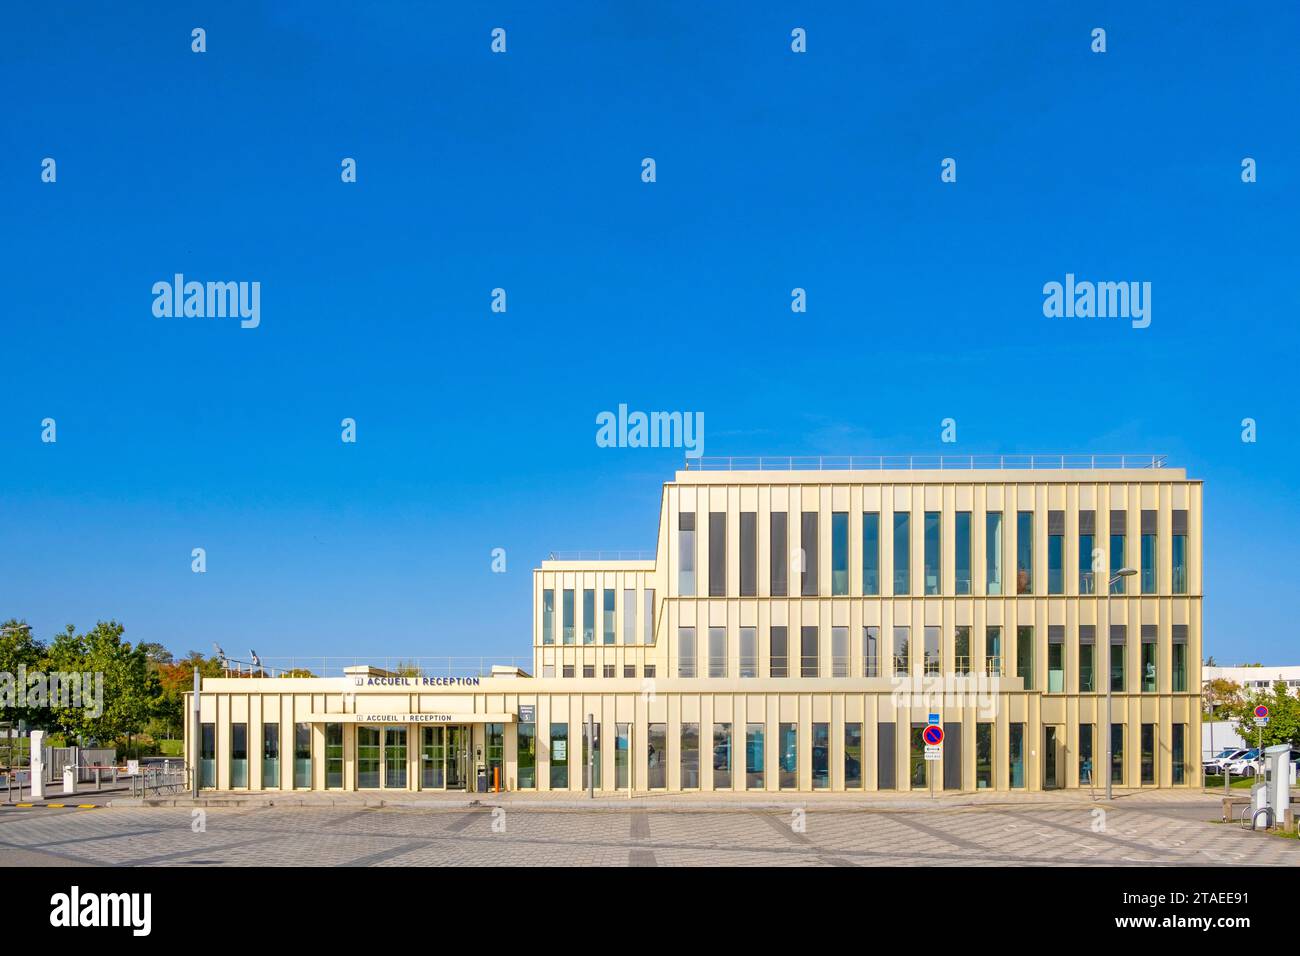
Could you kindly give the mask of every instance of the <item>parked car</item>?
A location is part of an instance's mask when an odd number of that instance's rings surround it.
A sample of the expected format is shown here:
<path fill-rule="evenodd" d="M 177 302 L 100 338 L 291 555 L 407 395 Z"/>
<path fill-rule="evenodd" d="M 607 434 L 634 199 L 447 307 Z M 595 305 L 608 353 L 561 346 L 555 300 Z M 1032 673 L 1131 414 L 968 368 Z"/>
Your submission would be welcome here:
<path fill-rule="evenodd" d="M 1233 776 L 1243 776 L 1252 777 L 1256 775 L 1258 768 L 1258 762 L 1260 755 L 1260 750 L 1256 748 L 1247 751 L 1238 757 L 1226 762 L 1225 766 L 1229 774 Z"/>
<path fill-rule="evenodd" d="M 1203 772 L 1218 775 L 1222 773 L 1224 764 L 1240 757 L 1248 752 L 1245 748 L 1228 747 L 1224 749 L 1214 756 L 1205 760 L 1203 764 Z"/>

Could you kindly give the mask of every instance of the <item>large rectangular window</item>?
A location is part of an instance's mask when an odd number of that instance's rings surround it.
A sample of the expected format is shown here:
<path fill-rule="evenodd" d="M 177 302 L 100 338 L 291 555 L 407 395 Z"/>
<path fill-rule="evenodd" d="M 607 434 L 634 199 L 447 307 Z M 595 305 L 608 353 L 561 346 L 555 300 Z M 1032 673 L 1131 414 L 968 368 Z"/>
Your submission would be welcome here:
<path fill-rule="evenodd" d="M 740 593 L 742 597 L 757 596 L 757 514 L 753 512 L 741 512 L 740 517 Z"/>
<path fill-rule="evenodd" d="M 1171 745 L 1172 755 L 1172 785 L 1182 785 L 1188 782 L 1186 755 L 1186 738 L 1187 724 L 1175 723 L 1171 727 L 1172 735 Z"/>
<path fill-rule="evenodd" d="M 606 645 L 613 645 L 616 640 L 616 591 L 607 587 L 603 592 L 602 637 L 602 643 Z"/>
<path fill-rule="evenodd" d="M 1172 566 L 1171 589 L 1172 594 L 1188 594 L 1188 511 L 1175 509 L 1172 513 Z"/>
<path fill-rule="evenodd" d="M 819 677 L 819 650 L 818 646 L 819 632 L 817 626 L 803 626 L 801 630 L 801 677 Z"/>
<path fill-rule="evenodd" d="M 1100 573 L 1104 573 L 1104 564 L 1098 566 L 1097 556 L 1094 556 L 1096 523 L 1094 510 L 1081 510 L 1078 514 L 1079 529 L 1078 548 L 1078 594 L 1086 595 L 1095 593 L 1095 577 Z"/>
<path fill-rule="evenodd" d="M 543 590 L 542 627 L 542 644 L 547 645 L 554 645 L 554 630 L 555 596 L 554 589 L 547 589 Z"/>
<path fill-rule="evenodd" d="M 1142 785 L 1154 785 L 1156 781 L 1155 754 L 1156 746 L 1156 734 L 1155 725 L 1151 723 L 1142 723 L 1140 730 L 1140 768 Z"/>
<path fill-rule="evenodd" d="M 779 723 L 778 730 L 778 785 L 781 790 L 798 788 L 798 770 L 797 723 Z"/>
<path fill-rule="evenodd" d="M 708 663 L 708 677 L 713 678 L 726 678 L 728 668 L 727 633 L 726 627 L 710 627 L 709 632 Z"/>
<path fill-rule="evenodd" d="M 862 593 L 868 596 L 874 596 L 880 594 L 880 516 L 878 512 L 865 512 L 863 516 L 863 550 L 862 554 L 863 568 Z"/>
<path fill-rule="evenodd" d="M 709 537 L 708 592 L 711 597 L 726 597 L 726 512 L 709 512 Z"/>
<path fill-rule="evenodd" d="M 649 645 L 654 643 L 654 620 L 655 592 L 653 588 L 647 588 L 644 592 L 643 625 L 642 643 Z"/>
<path fill-rule="evenodd" d="M 562 599 L 562 640 L 564 645 L 573 645 L 575 640 L 575 595 L 573 589 L 564 589 Z"/>
<path fill-rule="evenodd" d="M 585 646 L 594 644 L 596 616 L 595 611 L 595 590 L 589 588 L 583 590 L 583 600 L 582 615 L 583 619 L 582 630 L 582 642 Z"/>
<path fill-rule="evenodd" d="M 231 730 L 230 783 L 232 788 L 246 788 L 248 784 L 248 725 L 244 723 L 232 723 Z"/>
<path fill-rule="evenodd" d="M 919 789 L 928 787 L 928 778 L 929 762 L 924 759 L 926 745 L 923 738 L 925 724 L 913 722 L 910 729 L 909 766 L 909 786 L 913 789 Z"/>
<path fill-rule="evenodd" d="M 700 743 L 700 724 L 693 722 L 682 722 L 681 727 L 680 771 L 681 775 L 681 789 L 686 790 L 700 788 L 700 757 L 699 753 Z"/>
<path fill-rule="evenodd" d="M 739 677 L 744 678 L 758 678 L 759 658 L 757 644 L 757 632 L 755 627 L 741 627 L 740 632 L 739 665 Z"/>
<path fill-rule="evenodd" d="M 955 573 L 954 590 L 957 595 L 968 595 L 972 593 L 972 544 L 971 511 L 956 512 L 954 533 L 955 549 Z"/>
<path fill-rule="evenodd" d="M 770 516 L 770 592 L 772 597 L 783 597 L 788 595 L 788 569 L 787 512 L 772 512 Z"/>
<path fill-rule="evenodd" d="M 764 751 L 765 737 L 764 725 L 760 723 L 747 723 L 746 728 L 746 788 L 762 790 L 765 785 L 765 755 Z"/>
<path fill-rule="evenodd" d="M 647 781 L 648 789 L 655 790 L 666 789 L 667 783 L 667 727 L 666 723 L 649 723 L 648 728 L 648 748 Z"/>
<path fill-rule="evenodd" d="M 1065 629 L 1063 625 L 1049 625 L 1048 630 L 1047 661 L 1048 677 L 1047 692 L 1052 693 L 1060 693 L 1064 691 L 1065 677 L 1064 633 Z"/>
<path fill-rule="evenodd" d="M 862 766 L 863 756 L 862 739 L 863 725 L 859 722 L 847 722 L 844 729 L 844 785 L 846 789 L 860 789 L 863 785 Z"/>
<path fill-rule="evenodd" d="M 815 722 L 812 726 L 812 786 L 814 790 L 823 789 L 828 789 L 830 785 L 830 746 L 829 723 Z"/>
<path fill-rule="evenodd" d="M 975 749 L 975 773 L 977 789 L 990 789 L 994 787 L 993 774 L 994 761 L 993 750 L 993 730 L 995 726 L 991 723 L 984 722 L 976 724 Z"/>
<path fill-rule="evenodd" d="M 1047 551 L 1048 570 L 1047 593 L 1051 595 L 1064 594 L 1064 548 L 1065 520 L 1063 511 L 1049 511 L 1049 517 Z"/>
<path fill-rule="evenodd" d="M 941 674 L 941 627 L 926 626 L 924 630 L 924 674 Z"/>
<path fill-rule="evenodd" d="M 516 749 L 517 785 L 519 789 L 536 789 L 536 722 L 518 722 L 516 729 Z M 440 728 L 425 728 L 429 729 L 442 729 Z"/>
<path fill-rule="evenodd" d="M 893 673 L 895 677 L 910 676 L 910 653 L 909 640 L 910 632 L 907 626 L 895 626 L 893 630 L 893 647 L 892 651 Z"/>
<path fill-rule="evenodd" d="M 615 752 L 615 788 L 620 790 L 630 787 L 629 775 L 630 759 L 630 723 L 616 723 Z"/>
<path fill-rule="evenodd" d="M 803 512 L 801 516 L 801 550 L 802 562 L 801 595 L 806 596 L 815 596 L 819 593 L 818 588 L 818 512 Z"/>
<path fill-rule="evenodd" d="M 262 772 L 262 789 L 275 789 L 279 787 L 280 748 L 280 724 L 272 723 L 263 723 Z"/>
<path fill-rule="evenodd" d="M 1141 625 L 1141 659 L 1140 663 L 1142 678 L 1141 689 L 1143 693 L 1155 693 L 1157 689 L 1157 646 L 1158 630 L 1156 625 Z"/>
<path fill-rule="evenodd" d="M 1124 692 L 1126 688 L 1126 656 L 1127 636 L 1126 625 L 1111 625 L 1110 632 L 1110 687 L 1112 692 Z"/>
<path fill-rule="evenodd" d="M 311 723 L 296 723 L 294 737 L 294 787 L 302 789 L 312 788 Z"/>
<path fill-rule="evenodd" d="M 863 626 L 863 649 L 864 667 L 863 676 L 869 678 L 875 678 L 879 676 L 879 668 L 880 664 L 879 657 L 880 650 L 879 645 L 879 626 Z"/>
<path fill-rule="evenodd" d="M 443 789 L 446 784 L 446 732 L 448 728 L 441 726 L 423 726 L 422 730 L 421 751 L 421 785 L 423 789 Z"/>
<path fill-rule="evenodd" d="M 1095 625 L 1079 625 L 1079 691 L 1083 693 L 1091 693 L 1096 690 L 1095 671 L 1096 662 L 1095 649 Z"/>
<path fill-rule="evenodd" d="M 216 777 L 215 756 L 216 752 L 215 735 L 215 723 L 205 722 L 200 725 L 201 734 L 200 745 L 200 786 L 204 788 L 211 788 L 216 786 Z"/>
<path fill-rule="evenodd" d="M 770 676 L 774 678 L 784 678 L 788 676 L 788 651 L 787 628 L 783 626 L 775 626 L 770 627 Z"/>
<path fill-rule="evenodd" d="M 970 626 L 958 625 L 954 627 L 954 673 L 961 674 L 974 674 L 971 657 Z"/>
<path fill-rule="evenodd" d="M 849 543 L 848 514 L 844 512 L 834 512 L 832 516 L 832 595 L 847 595 L 849 591 Z"/>
<path fill-rule="evenodd" d="M 569 785 L 569 756 L 568 741 L 569 727 L 567 723 L 559 722 L 553 722 L 550 726 L 550 789 L 555 790 L 567 790 Z"/>
<path fill-rule="evenodd" d="M 1175 624 L 1172 628 L 1172 637 L 1171 690 L 1176 693 L 1187 692 L 1187 646 L 1188 626 Z"/>
<path fill-rule="evenodd" d="M 405 727 L 385 727 L 384 732 L 384 787 L 402 789 L 407 786 L 407 732 Z M 489 783 L 491 779 L 489 771 Z"/>
<path fill-rule="evenodd" d="M 924 594 L 929 595 L 939 595 L 941 588 L 941 516 L 939 512 L 926 512 L 924 516 L 924 527 L 923 531 L 924 541 Z"/>
<path fill-rule="evenodd" d="M 1034 689 L 1034 630 L 1032 626 L 1017 626 L 1016 651 L 1016 673 L 1024 682 L 1024 689 L 1029 690 Z"/>
<path fill-rule="evenodd" d="M 910 589 L 910 514 L 906 512 L 895 512 L 893 520 L 893 595 L 909 595 Z"/>
<path fill-rule="evenodd" d="M 1033 594 L 1033 511 L 1020 511 L 1017 515 L 1016 542 L 1017 564 L 1016 574 L 1017 594 Z"/>
<path fill-rule="evenodd" d="M 845 678 L 850 676 L 849 631 L 847 627 L 833 627 L 831 634 L 831 677 Z"/>
<path fill-rule="evenodd" d="M 985 672 L 990 675 L 1002 676 L 1003 671 L 1002 627 L 998 626 L 988 626 L 985 631 Z"/>
<path fill-rule="evenodd" d="M 895 724 L 891 722 L 882 722 L 877 724 L 877 785 L 879 790 L 892 790 L 896 788 L 896 737 Z"/>
<path fill-rule="evenodd" d="M 732 786 L 732 723 L 714 723 L 713 730 L 712 761 L 713 765 L 713 789 L 718 790 L 729 790 Z"/>
<path fill-rule="evenodd" d="M 1141 513 L 1141 539 L 1140 543 L 1141 581 L 1141 594 L 1157 594 L 1157 511 L 1144 509 Z"/>
<path fill-rule="evenodd" d="M 380 787 L 382 753 L 380 728 L 369 726 L 358 726 L 356 730 L 356 788 L 361 789 L 376 789 Z"/>
<path fill-rule="evenodd" d="M 695 521 L 696 515 L 692 512 L 680 512 L 678 534 L 679 596 L 694 596 L 696 591 L 695 582 Z"/>
<path fill-rule="evenodd" d="M 696 678 L 697 656 L 694 627 L 678 627 L 678 669 L 677 676 L 681 678 Z"/>
<path fill-rule="evenodd" d="M 1093 786 L 1094 780 L 1093 723 L 1081 723 L 1078 728 L 1079 734 L 1079 786 Z"/>
<path fill-rule="evenodd" d="M 1112 784 L 1123 786 L 1124 782 L 1124 749 L 1125 735 L 1124 731 L 1125 725 L 1121 723 L 1111 724 L 1111 747 L 1110 770 Z"/>
<path fill-rule="evenodd" d="M 1002 534 L 1002 512 L 988 512 L 986 516 L 985 550 L 986 554 L 986 594 L 991 595 L 1002 595 L 1002 555 L 1003 551 Z"/>
<path fill-rule="evenodd" d="M 602 789 L 601 723 L 594 721 L 590 725 L 584 720 L 582 726 L 582 782 L 584 791 L 589 788 Z M 491 770 L 489 766 L 489 787 L 492 783 Z M 587 767 L 590 759 L 590 773 Z"/>
<path fill-rule="evenodd" d="M 325 781 L 327 789 L 342 789 L 344 784 L 344 758 L 343 725 L 339 723 L 328 723 L 324 725 L 325 747 L 325 768 L 326 774 Z"/>
<path fill-rule="evenodd" d="M 623 626 L 622 641 L 624 645 L 636 643 L 636 589 L 623 589 Z"/>
<path fill-rule="evenodd" d="M 1024 751 L 1025 723 L 1010 723 L 1009 728 L 1009 765 L 1010 787 L 1014 789 L 1020 789 L 1026 786 Z"/>
<path fill-rule="evenodd" d="M 1110 578 L 1114 579 L 1109 588 L 1111 594 L 1126 594 L 1126 577 L 1118 577 L 1118 571 L 1125 567 L 1124 563 L 1127 515 L 1124 510 L 1111 510 L 1110 515 Z"/>

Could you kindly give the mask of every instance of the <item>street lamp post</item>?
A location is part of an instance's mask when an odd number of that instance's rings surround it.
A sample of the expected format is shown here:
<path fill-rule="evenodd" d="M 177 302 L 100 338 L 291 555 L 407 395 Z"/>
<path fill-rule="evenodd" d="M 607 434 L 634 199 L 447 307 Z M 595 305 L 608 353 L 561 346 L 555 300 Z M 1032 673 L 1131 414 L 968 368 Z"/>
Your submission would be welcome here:
<path fill-rule="evenodd" d="M 1110 640 L 1110 594 L 1112 586 L 1124 578 L 1135 575 L 1137 571 L 1126 566 L 1111 576 L 1106 586 L 1105 603 L 1105 628 L 1102 638 L 1107 649 L 1106 658 L 1106 671 L 1104 675 L 1106 682 L 1106 700 L 1104 729 L 1106 745 L 1106 761 L 1104 769 L 1106 784 L 1105 796 L 1108 803 L 1112 799 L 1113 761 L 1112 702 L 1112 661 L 1113 645 Z"/>
<path fill-rule="evenodd" d="M 6 753 L 7 763 L 6 783 L 7 787 L 6 803 L 12 802 L 12 795 L 13 783 L 16 769 L 20 769 L 21 757 L 14 756 L 18 750 L 17 742 L 22 738 L 13 736 L 14 732 L 21 735 L 23 728 L 22 722 L 15 719 L 16 728 L 5 727 L 7 749 Z M 25 623 L 17 623 L 0 628 L 0 634 L 30 632 L 30 626 Z M 18 802 L 22 802 L 22 791 L 21 776 L 18 780 Z M 29 768 L 31 766 L 29 748 Z M 15 767 L 16 762 L 20 767 Z"/>

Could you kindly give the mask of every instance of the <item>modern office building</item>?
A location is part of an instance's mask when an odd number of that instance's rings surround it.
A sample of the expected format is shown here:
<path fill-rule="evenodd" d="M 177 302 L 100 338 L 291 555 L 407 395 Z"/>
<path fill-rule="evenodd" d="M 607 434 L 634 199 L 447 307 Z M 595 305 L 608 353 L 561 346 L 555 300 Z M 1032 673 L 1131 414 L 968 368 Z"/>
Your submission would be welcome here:
<path fill-rule="evenodd" d="M 1023 457 L 981 459 L 696 459 L 663 486 L 655 552 L 645 555 L 553 554 L 533 571 L 533 668 L 470 674 L 396 673 L 363 666 L 329 677 L 206 679 L 201 697 L 200 764 L 203 785 L 226 789 L 436 789 L 585 790 L 590 752 L 594 787 L 607 791 L 784 791 L 1001 790 L 1101 786 L 1106 772 L 1122 788 L 1195 786 L 1199 781 L 1202 570 L 1201 484 L 1161 458 Z M 931 722 L 944 731 L 937 747 L 924 741 Z"/>

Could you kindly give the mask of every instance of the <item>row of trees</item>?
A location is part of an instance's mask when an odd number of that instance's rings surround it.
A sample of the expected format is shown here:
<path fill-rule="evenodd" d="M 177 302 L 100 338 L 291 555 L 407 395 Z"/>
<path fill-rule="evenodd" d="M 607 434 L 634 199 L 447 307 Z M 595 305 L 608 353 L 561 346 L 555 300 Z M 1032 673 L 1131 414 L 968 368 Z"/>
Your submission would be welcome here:
<path fill-rule="evenodd" d="M 1300 697 L 1289 693 L 1286 681 L 1276 681 L 1270 689 L 1247 694 L 1240 684 L 1223 678 L 1217 678 L 1204 684 L 1202 701 L 1209 719 L 1233 721 L 1244 740 L 1252 746 L 1262 739 L 1264 747 L 1290 742 L 1293 749 L 1300 750 Z M 1269 711 L 1268 722 L 1261 727 L 1253 709 L 1260 704 L 1267 706 Z"/>

